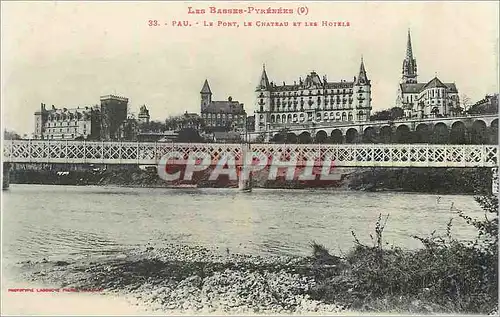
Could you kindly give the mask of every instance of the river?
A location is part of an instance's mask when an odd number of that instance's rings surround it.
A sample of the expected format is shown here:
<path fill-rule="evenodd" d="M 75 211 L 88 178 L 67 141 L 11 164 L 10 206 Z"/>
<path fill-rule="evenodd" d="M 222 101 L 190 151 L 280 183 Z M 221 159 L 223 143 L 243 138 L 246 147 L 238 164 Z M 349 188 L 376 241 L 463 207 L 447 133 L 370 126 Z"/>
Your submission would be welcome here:
<path fill-rule="evenodd" d="M 472 196 L 454 195 L 441 196 L 425 194 L 384 192 L 380 193 L 322 190 L 279 190 L 257 189 L 250 193 L 243 193 L 233 189 L 179 189 L 26 185 L 12 184 L 9 190 L 3 192 L 3 259 L 9 262 L 46 259 L 50 260 L 74 258 L 90 255 L 108 254 L 150 245 L 169 243 L 214 247 L 221 251 L 262 255 L 306 255 L 310 253 L 309 243 L 313 240 L 324 245 L 336 254 L 346 253 L 354 244 L 351 231 L 355 232 L 360 241 L 369 244 L 379 213 L 389 216 L 384 233 L 385 242 L 408 248 L 417 248 L 421 243 L 410 235 L 427 235 L 434 231 L 444 233 L 449 219 L 454 218 L 452 234 L 460 238 L 471 238 L 475 231 L 458 217 L 450 206 L 466 211 L 472 217 L 483 217 L 483 212 Z"/>

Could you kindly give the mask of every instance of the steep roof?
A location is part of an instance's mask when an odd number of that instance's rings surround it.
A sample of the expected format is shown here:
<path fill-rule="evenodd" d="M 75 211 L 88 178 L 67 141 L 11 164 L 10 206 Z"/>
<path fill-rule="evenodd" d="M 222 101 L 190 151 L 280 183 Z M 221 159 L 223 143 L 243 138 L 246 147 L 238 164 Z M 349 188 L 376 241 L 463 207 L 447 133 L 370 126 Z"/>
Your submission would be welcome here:
<path fill-rule="evenodd" d="M 451 93 L 458 93 L 455 83 L 443 83 L 436 77 L 427 83 L 401 83 L 400 86 L 403 93 L 418 93 L 428 88 L 434 88 L 438 87 L 447 88 L 447 91 Z"/>
<path fill-rule="evenodd" d="M 448 92 L 457 93 L 458 93 L 458 91 L 456 87 L 455 83 L 444 83 L 444 85 L 446 85 L 448 89 Z"/>
<path fill-rule="evenodd" d="M 211 90 L 208 83 L 208 80 L 206 79 L 203 86 L 201 92 L 199 93 L 204 94 L 212 94 Z"/>
<path fill-rule="evenodd" d="M 269 82 L 267 74 L 265 69 L 265 65 L 263 65 L 263 70 L 262 72 L 260 81 L 258 86 L 257 89 L 261 89 L 263 88 L 265 89 L 270 87 Z"/>
<path fill-rule="evenodd" d="M 361 58 L 361 62 L 359 74 L 356 83 L 359 84 L 368 84 L 369 82 L 369 80 L 368 80 L 364 64 L 363 58 Z"/>
<path fill-rule="evenodd" d="M 403 93 L 419 93 L 422 89 L 423 86 L 424 88 L 425 83 L 401 83 L 400 86 Z"/>
<path fill-rule="evenodd" d="M 435 77 L 427 83 L 422 87 L 422 91 L 423 90 L 430 88 L 449 88 L 441 82 L 437 77 Z"/>

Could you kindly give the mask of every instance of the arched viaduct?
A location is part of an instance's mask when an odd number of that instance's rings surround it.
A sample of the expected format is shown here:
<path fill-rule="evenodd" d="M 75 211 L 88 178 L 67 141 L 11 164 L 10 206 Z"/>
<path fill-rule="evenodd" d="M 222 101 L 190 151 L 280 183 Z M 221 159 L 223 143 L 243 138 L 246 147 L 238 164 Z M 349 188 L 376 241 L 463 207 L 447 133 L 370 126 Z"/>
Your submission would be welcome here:
<path fill-rule="evenodd" d="M 273 130 L 266 133 L 266 139 L 271 142 L 282 143 L 331 143 L 335 144 L 352 143 L 423 143 L 446 144 L 498 144 L 498 115 L 482 115 L 476 116 L 439 118 L 412 120 L 378 121 L 355 123 L 331 124 L 327 126 L 317 125 L 313 127 L 289 126 L 284 126 L 280 129 Z"/>

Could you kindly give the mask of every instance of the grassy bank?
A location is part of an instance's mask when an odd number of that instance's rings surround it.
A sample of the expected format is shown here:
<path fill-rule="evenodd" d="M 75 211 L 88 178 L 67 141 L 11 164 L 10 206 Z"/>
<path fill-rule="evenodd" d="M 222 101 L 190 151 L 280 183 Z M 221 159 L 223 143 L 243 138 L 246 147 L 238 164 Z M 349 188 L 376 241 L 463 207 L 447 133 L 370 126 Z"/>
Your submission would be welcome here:
<path fill-rule="evenodd" d="M 447 233 L 443 236 L 414 237 L 422 242 L 422 248 L 415 250 L 407 250 L 391 245 L 383 240 L 383 231 L 388 218 L 381 215 L 376 223 L 371 245 L 361 243 L 353 232 L 354 248 L 345 255 L 333 255 L 318 243 L 311 243 L 312 253 L 310 257 L 264 257 L 230 254 L 229 250 L 209 250 L 204 248 L 174 245 L 148 246 L 144 249 L 102 259 L 69 262 L 63 261 L 24 262 L 21 268 L 28 279 L 51 284 L 56 283 L 62 287 L 99 288 L 133 297 L 165 312 L 186 312 L 201 314 L 218 312 L 239 314 L 258 313 L 263 314 L 294 313 L 305 314 L 314 312 L 337 313 L 347 310 L 360 312 L 433 313 L 464 313 L 487 314 L 497 310 L 498 294 L 498 201 L 496 197 L 477 198 L 485 212 L 485 218 L 480 220 L 469 218 L 465 212 L 456 210 L 458 216 L 477 229 L 478 235 L 474 241 L 460 241 L 451 236 L 452 221 L 448 225 Z"/>

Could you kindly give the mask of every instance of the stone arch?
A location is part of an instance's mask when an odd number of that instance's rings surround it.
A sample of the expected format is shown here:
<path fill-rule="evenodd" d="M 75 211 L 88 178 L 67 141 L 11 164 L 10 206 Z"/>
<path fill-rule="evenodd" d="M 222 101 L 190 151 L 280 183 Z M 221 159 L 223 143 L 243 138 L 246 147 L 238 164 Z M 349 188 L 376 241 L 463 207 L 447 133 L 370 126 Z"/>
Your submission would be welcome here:
<path fill-rule="evenodd" d="M 271 122 L 274 123 L 275 121 L 275 116 L 273 115 L 271 115 Z"/>
<path fill-rule="evenodd" d="M 282 133 L 278 132 L 278 133 L 273 134 L 272 138 L 270 140 L 271 143 L 284 143 L 285 141 L 285 135 Z"/>
<path fill-rule="evenodd" d="M 431 138 L 431 131 L 430 126 L 424 123 L 422 123 L 417 125 L 415 133 L 415 142 L 418 143 L 429 143 Z"/>
<path fill-rule="evenodd" d="M 282 123 L 286 123 L 286 116 L 284 113 L 282 116 Z"/>
<path fill-rule="evenodd" d="M 498 128 L 498 119 L 495 119 L 491 121 L 490 126 L 490 127 L 494 127 Z"/>
<path fill-rule="evenodd" d="M 372 127 L 368 127 L 364 129 L 363 136 L 363 143 L 376 143 L 376 132 L 374 128 Z"/>
<path fill-rule="evenodd" d="M 334 129 L 331 133 L 331 138 L 332 142 L 338 144 L 342 144 L 344 140 L 343 136 L 342 131 L 338 129 Z"/>
<path fill-rule="evenodd" d="M 433 134 L 432 132 L 431 142 L 435 144 L 444 144 L 448 143 L 448 139 L 449 135 L 448 127 L 442 122 L 438 122 L 440 123 L 435 124 L 433 128 Z"/>
<path fill-rule="evenodd" d="M 298 142 L 298 139 L 296 134 L 291 132 L 289 132 L 288 134 L 287 132 L 286 138 L 286 142 L 288 143 L 292 143 L 294 144 Z"/>
<path fill-rule="evenodd" d="M 348 121 L 353 121 L 353 117 L 352 112 L 349 112 L 348 115 Z"/>
<path fill-rule="evenodd" d="M 488 143 L 487 127 L 485 122 L 482 120 L 477 120 L 475 121 L 474 121 L 471 127 L 470 134 L 470 140 L 472 144 L 484 144 Z"/>
<path fill-rule="evenodd" d="M 346 133 L 346 138 L 345 136 L 346 143 L 357 143 L 358 139 L 358 132 L 357 130 L 353 128 L 349 128 Z"/>
<path fill-rule="evenodd" d="M 281 117 L 282 116 L 278 115 L 276 117 L 276 123 L 281 123 Z"/>
<path fill-rule="evenodd" d="M 347 121 L 345 120 L 347 119 L 346 112 L 342 112 L 342 116 L 341 120 L 343 121 Z"/>
<path fill-rule="evenodd" d="M 407 125 L 403 124 L 401 125 L 399 125 L 396 129 L 394 137 L 396 143 L 411 143 L 412 141 L 412 137 L 410 129 Z"/>
<path fill-rule="evenodd" d="M 382 126 L 379 132 L 379 138 L 382 143 L 391 143 L 393 138 L 393 134 L 392 129 L 390 126 Z"/>
<path fill-rule="evenodd" d="M 287 122 L 290 122 L 288 123 L 292 122 L 292 115 L 290 114 L 288 114 L 287 118 Z"/>
<path fill-rule="evenodd" d="M 327 141 L 328 135 L 325 130 L 320 130 L 316 132 L 315 138 L 315 142 L 318 143 L 326 143 Z"/>
<path fill-rule="evenodd" d="M 498 145 L 498 119 L 494 119 L 491 123 L 490 128 L 490 134 L 491 138 L 490 143 L 493 144 Z"/>
<path fill-rule="evenodd" d="M 306 131 L 303 131 L 298 137 L 298 143 L 304 144 L 308 144 L 312 141 L 310 133 Z"/>
<path fill-rule="evenodd" d="M 465 124 L 461 121 L 457 121 L 452 124 L 450 131 L 449 138 L 449 142 L 452 144 L 466 144 L 466 129 Z"/>

